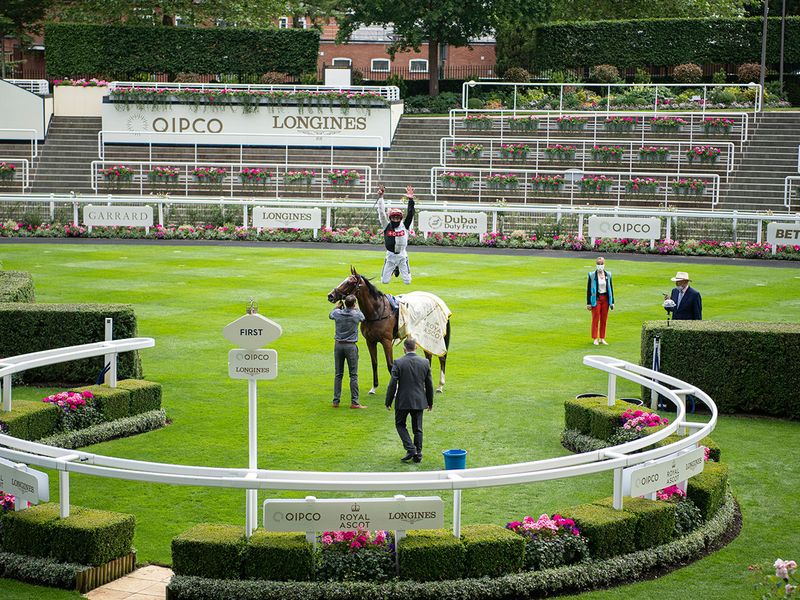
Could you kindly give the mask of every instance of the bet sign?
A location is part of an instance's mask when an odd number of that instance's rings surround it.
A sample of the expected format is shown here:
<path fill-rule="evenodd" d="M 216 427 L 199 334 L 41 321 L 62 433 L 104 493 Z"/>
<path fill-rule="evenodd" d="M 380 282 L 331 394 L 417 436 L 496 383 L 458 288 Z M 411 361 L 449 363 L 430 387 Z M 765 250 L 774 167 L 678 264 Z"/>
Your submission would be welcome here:
<path fill-rule="evenodd" d="M 257 313 L 244 315 L 226 326 L 223 330 L 223 336 L 232 343 L 242 348 L 256 350 L 277 339 L 282 335 L 282 329 L 279 324 Z"/>

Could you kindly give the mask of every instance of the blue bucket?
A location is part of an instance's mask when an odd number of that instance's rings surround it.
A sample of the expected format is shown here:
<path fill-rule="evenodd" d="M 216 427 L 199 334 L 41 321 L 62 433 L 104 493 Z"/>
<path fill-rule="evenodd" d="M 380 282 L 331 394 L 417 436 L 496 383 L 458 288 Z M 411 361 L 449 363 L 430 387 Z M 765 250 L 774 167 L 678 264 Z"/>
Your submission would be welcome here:
<path fill-rule="evenodd" d="M 442 453 L 444 457 L 445 469 L 449 470 L 462 469 L 466 469 L 466 459 L 467 451 L 463 449 L 451 449 L 449 450 L 444 450 Z"/>

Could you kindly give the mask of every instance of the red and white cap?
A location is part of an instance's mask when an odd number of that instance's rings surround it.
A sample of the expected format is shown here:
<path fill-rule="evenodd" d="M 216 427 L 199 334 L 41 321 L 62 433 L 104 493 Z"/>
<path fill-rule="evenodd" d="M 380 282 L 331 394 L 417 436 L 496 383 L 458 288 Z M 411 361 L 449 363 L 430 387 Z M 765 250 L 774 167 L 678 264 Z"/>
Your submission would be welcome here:
<path fill-rule="evenodd" d="M 393 217 L 398 217 L 402 218 L 403 214 L 401 210 L 397 208 L 392 208 L 388 211 L 388 215 L 390 219 Z"/>

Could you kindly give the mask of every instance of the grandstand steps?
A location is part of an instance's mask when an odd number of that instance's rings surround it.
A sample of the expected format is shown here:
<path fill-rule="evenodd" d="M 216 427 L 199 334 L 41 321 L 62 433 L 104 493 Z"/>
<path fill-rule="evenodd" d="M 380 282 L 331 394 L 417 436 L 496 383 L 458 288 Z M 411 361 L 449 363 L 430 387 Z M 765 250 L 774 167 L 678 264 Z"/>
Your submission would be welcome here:
<path fill-rule="evenodd" d="M 77 193 L 92 193 L 90 182 L 90 169 L 91 161 L 97 159 L 97 137 L 101 126 L 99 117 L 53 117 L 44 144 L 40 146 L 40 158 L 32 174 L 32 184 L 31 191 L 35 193 L 63 193 L 73 191 Z"/>

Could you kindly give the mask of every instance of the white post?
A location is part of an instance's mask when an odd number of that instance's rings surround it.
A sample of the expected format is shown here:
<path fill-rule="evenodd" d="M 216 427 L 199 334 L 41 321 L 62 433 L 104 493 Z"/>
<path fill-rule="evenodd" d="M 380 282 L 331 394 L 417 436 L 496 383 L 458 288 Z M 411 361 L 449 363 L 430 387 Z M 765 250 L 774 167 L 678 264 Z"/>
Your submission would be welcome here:
<path fill-rule="evenodd" d="M 653 341 L 653 360 L 651 365 L 651 369 L 660 371 L 660 338 L 656 336 Z M 652 388 L 651 391 L 650 406 L 651 410 L 657 410 L 658 404 L 658 392 Z M 656 365 L 656 358 L 658 355 L 658 359 L 659 365 Z M 658 369 L 655 367 L 658 366 Z"/>
<path fill-rule="evenodd" d="M 461 524 L 461 498 L 462 490 L 458 489 L 454 490 L 453 503 L 453 535 L 458 538 L 460 538 Z"/>
<path fill-rule="evenodd" d="M 248 379 L 248 429 L 249 433 L 248 438 L 249 456 L 248 467 L 253 473 L 257 468 L 257 383 L 255 379 Z M 249 538 L 256 527 L 257 515 L 257 490 L 253 489 L 248 489 L 246 493 L 246 536 Z"/>
<path fill-rule="evenodd" d="M 104 355 L 104 369 L 107 364 L 109 369 L 104 378 L 104 384 L 112 388 L 117 388 L 117 352 L 113 352 Z M 113 318 L 105 318 L 105 341 L 113 341 Z"/>
<path fill-rule="evenodd" d="M 12 375 L 8 375 L 2 378 L 2 388 L 3 410 L 5 412 L 10 412 L 12 409 L 12 386 L 11 388 L 12 380 Z"/>
<path fill-rule="evenodd" d="M 69 471 L 59 471 L 59 492 L 60 514 L 60 518 L 67 518 L 70 514 L 70 490 Z"/>
<path fill-rule="evenodd" d="M 607 404 L 610 408 L 615 405 L 616 388 L 616 375 L 609 372 L 608 377 L 608 391 Z"/>
<path fill-rule="evenodd" d="M 623 468 L 614 469 L 613 478 L 613 508 L 617 510 L 623 510 L 623 493 L 622 488 L 623 472 Z"/>

